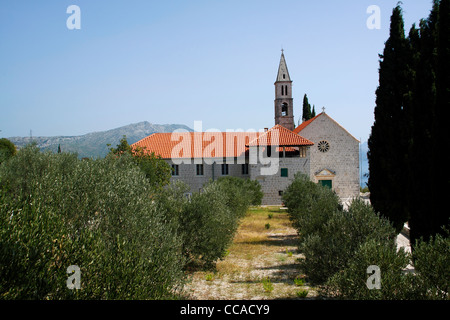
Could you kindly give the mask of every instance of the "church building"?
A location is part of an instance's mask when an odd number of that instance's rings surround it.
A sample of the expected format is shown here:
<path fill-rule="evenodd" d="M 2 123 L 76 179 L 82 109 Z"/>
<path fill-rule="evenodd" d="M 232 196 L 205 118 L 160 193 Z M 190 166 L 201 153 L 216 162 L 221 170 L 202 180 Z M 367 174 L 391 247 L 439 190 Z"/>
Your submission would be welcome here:
<path fill-rule="evenodd" d="M 284 54 L 282 51 L 275 86 L 274 115 L 275 123 L 274 127 L 258 131 L 190 132 L 181 130 L 170 133 L 155 133 L 133 144 L 132 147 L 139 146 L 160 156 L 172 166 L 172 181 L 181 180 L 190 186 L 191 193 L 201 191 L 204 184 L 223 176 L 232 176 L 255 180 L 260 183 L 264 195 L 262 205 L 282 205 L 282 193 L 292 182 L 296 173 L 301 172 L 309 176 L 312 181 L 333 189 L 342 200 L 359 196 L 359 141 L 327 114 L 323 112 L 296 127 L 294 122 L 292 82 L 288 70 Z"/>

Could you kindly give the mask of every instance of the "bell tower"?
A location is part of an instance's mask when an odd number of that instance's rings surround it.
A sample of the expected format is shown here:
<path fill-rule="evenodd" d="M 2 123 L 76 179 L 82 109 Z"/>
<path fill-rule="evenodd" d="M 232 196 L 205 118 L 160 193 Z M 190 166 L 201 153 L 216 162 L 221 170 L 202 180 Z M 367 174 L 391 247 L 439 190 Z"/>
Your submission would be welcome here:
<path fill-rule="evenodd" d="M 274 83 L 275 87 L 275 125 L 279 124 L 280 125 L 292 131 L 293 131 L 295 127 L 293 111 L 292 84 L 287 67 L 284 55 L 284 51 L 282 48 L 282 52 L 280 60 L 276 82 Z"/>

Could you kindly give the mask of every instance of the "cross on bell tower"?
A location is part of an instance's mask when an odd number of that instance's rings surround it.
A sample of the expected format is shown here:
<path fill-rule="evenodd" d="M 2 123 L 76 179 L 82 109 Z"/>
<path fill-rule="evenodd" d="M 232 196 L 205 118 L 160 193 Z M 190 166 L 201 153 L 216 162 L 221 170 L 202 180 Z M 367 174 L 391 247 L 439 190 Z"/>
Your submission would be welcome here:
<path fill-rule="evenodd" d="M 280 125 L 292 131 L 295 127 L 293 111 L 292 84 L 287 67 L 284 55 L 284 51 L 285 50 L 281 49 L 282 52 L 280 60 L 276 82 L 274 83 L 275 87 L 275 125 L 279 124 Z"/>

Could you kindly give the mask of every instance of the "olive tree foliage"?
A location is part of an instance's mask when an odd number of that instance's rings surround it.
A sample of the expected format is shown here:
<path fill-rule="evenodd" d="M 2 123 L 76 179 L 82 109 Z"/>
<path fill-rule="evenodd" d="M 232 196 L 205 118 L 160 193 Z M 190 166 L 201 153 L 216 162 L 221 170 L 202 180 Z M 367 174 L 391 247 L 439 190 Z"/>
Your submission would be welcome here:
<path fill-rule="evenodd" d="M 431 241 L 417 240 L 413 256 L 402 248 L 397 247 L 396 239 L 398 234 L 394 226 L 388 219 L 374 211 L 371 205 L 357 198 L 344 211 L 334 192 L 310 181 L 308 177 L 298 174 L 282 196 L 288 208 L 288 212 L 299 235 L 298 247 L 304 258 L 299 261 L 300 268 L 312 283 L 316 284 L 321 295 L 341 299 L 440 299 L 444 300 L 449 298 L 450 256 L 450 242 L 447 229 L 445 237 L 438 233 Z M 381 287 L 377 289 L 367 287 L 368 275 L 367 271 L 369 266 L 377 266 L 381 272 Z M 408 265 L 416 270 L 414 274 L 407 272 Z"/>
<path fill-rule="evenodd" d="M 17 152 L 16 146 L 9 140 L 5 138 L 1 138 L 0 141 L 0 165 L 3 161 L 4 162 L 16 154 Z"/>
<path fill-rule="evenodd" d="M 133 160 L 141 169 L 154 189 L 158 189 L 169 184 L 171 176 L 172 169 L 168 163 L 164 161 L 161 157 L 153 152 L 147 152 L 146 149 L 138 146 L 131 146 L 128 144 L 126 136 L 123 137 L 115 148 L 110 148 L 109 156 L 120 157 L 124 155 L 131 155 Z"/>
<path fill-rule="evenodd" d="M 226 177 L 207 183 L 201 192 L 190 193 L 187 185 L 180 181 L 175 182 L 162 190 L 155 199 L 156 206 L 168 215 L 166 221 L 171 221 L 177 230 L 177 234 L 182 238 L 183 254 L 186 260 L 186 268 L 212 268 L 217 261 L 225 257 L 228 248 L 231 244 L 240 222 L 245 215 L 249 206 L 260 204 L 262 197 L 261 187 L 258 182 L 234 177 Z M 187 193 L 191 196 L 186 197 Z"/>
<path fill-rule="evenodd" d="M 182 183 L 167 185 L 165 161 L 143 153 L 116 152 L 103 159 L 79 160 L 75 154 L 63 153 L 40 152 L 36 145 L 28 145 L 0 166 L 0 298 L 5 299 L 175 299 L 183 297 L 182 288 L 186 279 L 185 269 L 199 266 L 210 267 L 226 255 L 226 251 L 232 241 L 240 221 L 249 206 L 261 200 L 260 184 L 251 181 L 224 179 L 208 183 L 201 192 L 193 193 L 191 198 L 186 198 L 187 186 Z M 70 290 L 67 286 L 67 267 L 77 265 L 81 272 L 81 290 Z M 163 168 L 162 174 L 158 168 Z"/>
<path fill-rule="evenodd" d="M 311 181 L 305 174 L 297 173 L 293 181 L 283 193 L 283 201 L 288 209 L 289 216 L 294 226 L 299 233 L 300 241 L 303 241 L 307 236 L 315 233 L 321 230 L 332 214 L 336 211 L 342 211 L 342 205 L 339 198 L 334 192 Z"/>
<path fill-rule="evenodd" d="M 129 155 L 95 160 L 79 160 L 75 155 L 64 153 L 59 154 L 41 153 L 36 146 L 28 146 L 0 167 L 0 296 L 5 299 L 169 299 L 177 297 L 177 292 L 184 280 L 182 268 L 181 241 L 170 225 L 165 223 L 165 214 L 156 208 L 148 194 L 154 191 L 146 176 Z M 71 265 L 77 265 L 81 271 L 81 290 L 69 290 L 66 285 L 67 275 L 66 270 Z"/>

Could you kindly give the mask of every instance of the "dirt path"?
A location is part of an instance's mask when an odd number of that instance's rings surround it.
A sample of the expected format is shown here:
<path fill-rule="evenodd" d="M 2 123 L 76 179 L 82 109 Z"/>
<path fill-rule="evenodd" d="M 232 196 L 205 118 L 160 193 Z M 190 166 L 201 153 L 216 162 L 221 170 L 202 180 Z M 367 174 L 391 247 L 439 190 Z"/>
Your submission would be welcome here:
<path fill-rule="evenodd" d="M 301 256 L 297 253 L 296 240 L 297 235 L 291 224 L 285 211 L 279 208 L 268 207 L 270 208 L 252 208 L 242 222 L 235 237 L 234 242 L 224 260 L 217 263 L 217 271 L 205 272 L 195 272 L 190 277 L 190 282 L 186 285 L 185 290 L 190 299 L 214 300 L 289 299 L 299 299 L 298 292 L 303 291 L 308 291 L 307 298 L 315 297 L 316 293 L 307 284 L 299 285 L 295 283 L 294 279 L 302 277 L 298 269 L 297 259 Z"/>

